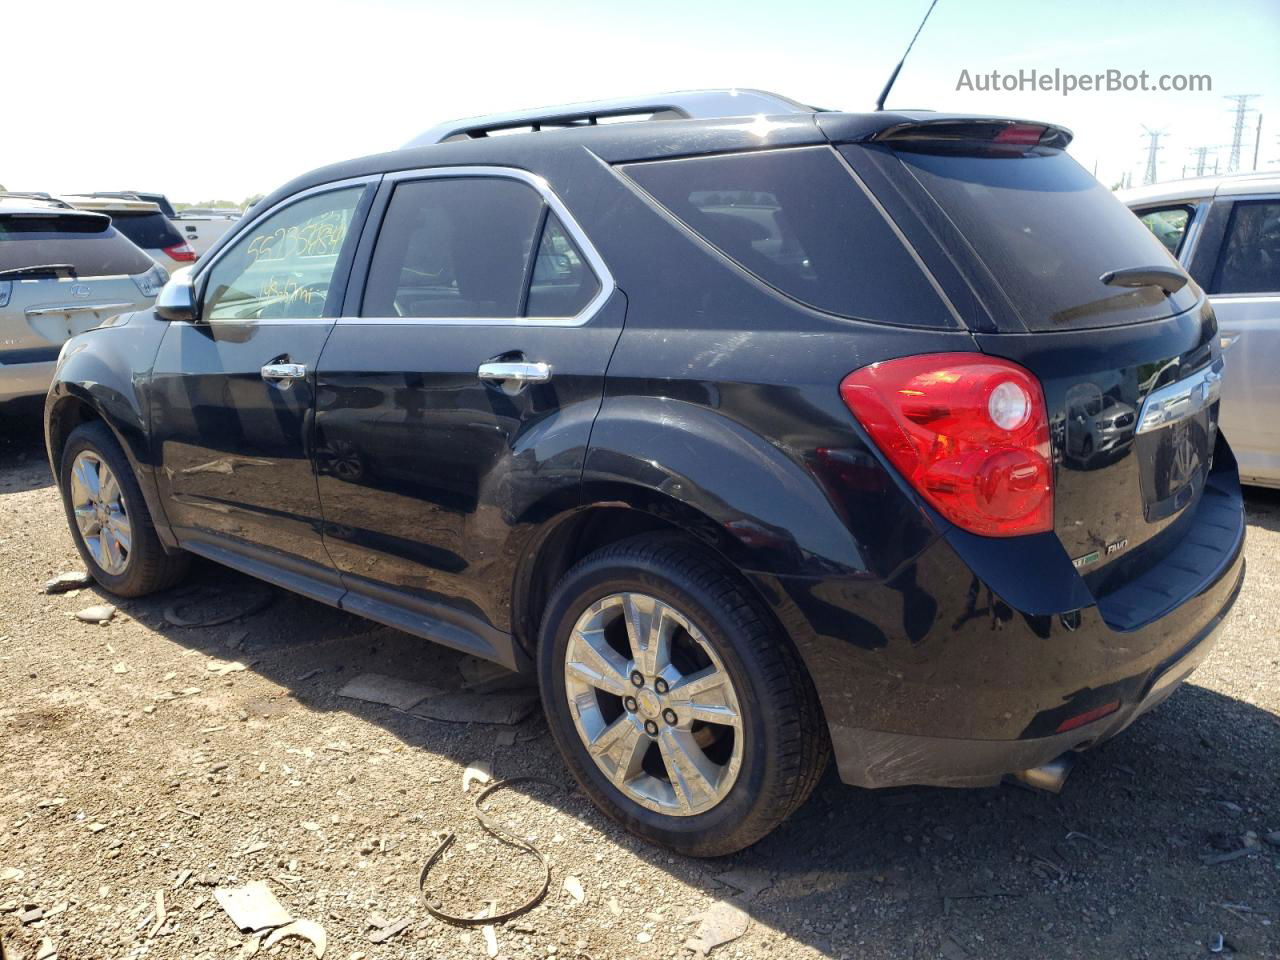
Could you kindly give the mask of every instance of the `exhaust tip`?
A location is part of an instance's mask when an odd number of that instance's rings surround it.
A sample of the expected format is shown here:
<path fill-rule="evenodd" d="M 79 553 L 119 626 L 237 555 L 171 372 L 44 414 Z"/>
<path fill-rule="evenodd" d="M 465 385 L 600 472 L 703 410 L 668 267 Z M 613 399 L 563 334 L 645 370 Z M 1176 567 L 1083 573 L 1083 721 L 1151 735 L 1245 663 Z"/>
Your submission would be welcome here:
<path fill-rule="evenodd" d="M 1018 781 L 1032 788 L 1059 794 L 1076 762 L 1076 753 L 1067 752 L 1041 766 L 1016 772 L 1012 776 Z"/>

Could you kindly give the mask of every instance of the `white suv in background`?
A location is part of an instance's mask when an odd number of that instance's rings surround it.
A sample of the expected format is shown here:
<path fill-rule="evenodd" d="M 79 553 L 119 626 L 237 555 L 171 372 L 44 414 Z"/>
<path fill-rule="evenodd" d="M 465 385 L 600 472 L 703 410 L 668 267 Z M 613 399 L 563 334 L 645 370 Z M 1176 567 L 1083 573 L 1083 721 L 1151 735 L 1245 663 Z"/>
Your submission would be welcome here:
<path fill-rule="evenodd" d="M 0 403 L 46 393 L 62 345 L 69 337 L 98 325 L 111 316 L 150 307 L 169 274 L 115 228 L 106 215 L 74 209 L 57 200 L 0 193 Z"/>
<path fill-rule="evenodd" d="M 97 194 L 65 195 L 60 198 L 75 208 L 107 214 L 116 228 L 170 273 L 195 262 L 198 255 L 156 202 Z"/>
<path fill-rule="evenodd" d="M 1227 366 L 1222 389 L 1221 424 L 1237 458 L 1242 482 L 1280 488 L 1280 205 L 1280 172 L 1270 171 L 1173 181 L 1122 192 L 1118 195 L 1159 238 L 1209 296 L 1217 317 Z"/>

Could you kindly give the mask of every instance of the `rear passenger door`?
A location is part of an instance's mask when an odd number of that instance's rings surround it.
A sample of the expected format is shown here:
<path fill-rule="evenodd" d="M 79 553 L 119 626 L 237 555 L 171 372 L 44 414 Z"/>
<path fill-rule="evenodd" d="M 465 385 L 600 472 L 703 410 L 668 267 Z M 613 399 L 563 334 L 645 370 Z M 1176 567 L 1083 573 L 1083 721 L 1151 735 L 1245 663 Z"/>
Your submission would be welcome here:
<path fill-rule="evenodd" d="M 468 167 L 398 174 L 385 180 L 361 243 L 347 305 L 318 361 L 315 455 L 327 548 L 349 591 L 343 607 L 484 655 L 504 659 L 502 634 L 509 630 L 508 599 L 514 562 L 538 519 L 575 503 L 590 428 L 601 402 L 604 372 L 622 326 L 625 301 L 570 214 L 540 179 L 509 168 Z"/>
<path fill-rule="evenodd" d="M 1263 200 L 1238 200 L 1234 204 L 1209 291 L 1222 335 L 1226 362 L 1221 411 L 1222 428 L 1237 457 L 1242 477 L 1280 485 L 1280 342 L 1280 197 Z"/>

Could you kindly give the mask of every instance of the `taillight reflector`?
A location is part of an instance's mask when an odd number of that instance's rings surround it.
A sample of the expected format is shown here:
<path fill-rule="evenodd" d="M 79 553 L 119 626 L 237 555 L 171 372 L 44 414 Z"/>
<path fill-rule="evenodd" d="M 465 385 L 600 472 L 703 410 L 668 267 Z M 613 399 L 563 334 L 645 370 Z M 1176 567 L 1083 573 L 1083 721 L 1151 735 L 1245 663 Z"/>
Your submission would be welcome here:
<path fill-rule="evenodd" d="M 183 262 L 194 262 L 197 258 L 195 250 L 185 241 L 181 243 L 164 249 L 164 252 L 171 258 L 176 261 Z"/>
<path fill-rule="evenodd" d="M 981 354 L 949 353 L 908 357 L 869 365 L 848 375 L 839 386 L 842 398 L 883 454 L 914 488 L 951 523 L 979 535 L 1005 537 L 1050 531 L 1053 527 L 1052 475 L 1047 411 L 1040 383 L 1029 371 L 1011 362 Z"/>
<path fill-rule="evenodd" d="M 1059 733 L 1069 731 L 1107 716 L 1117 711 L 1122 703 L 1118 699 L 1065 720 L 1055 729 Z"/>

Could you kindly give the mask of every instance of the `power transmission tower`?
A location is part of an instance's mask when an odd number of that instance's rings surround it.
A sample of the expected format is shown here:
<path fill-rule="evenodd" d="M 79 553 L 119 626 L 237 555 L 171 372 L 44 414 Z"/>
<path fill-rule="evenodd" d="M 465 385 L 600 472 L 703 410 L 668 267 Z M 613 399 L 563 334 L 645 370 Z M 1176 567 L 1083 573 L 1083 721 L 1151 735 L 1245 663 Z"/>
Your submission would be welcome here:
<path fill-rule="evenodd" d="M 1204 145 L 1192 149 L 1195 156 L 1195 177 L 1204 176 L 1206 172 L 1209 151 L 1217 148 Z"/>
<path fill-rule="evenodd" d="M 1245 125 L 1247 114 L 1251 111 L 1247 104 L 1249 100 L 1256 98 L 1258 94 L 1244 94 L 1242 95 L 1227 95 L 1225 98 L 1235 103 L 1235 117 L 1232 142 L 1227 167 L 1227 173 L 1237 172 L 1239 168 Z"/>
<path fill-rule="evenodd" d="M 1162 149 L 1159 144 L 1160 137 L 1167 131 L 1159 130 L 1154 131 L 1142 125 L 1148 139 L 1146 167 L 1143 182 L 1146 186 L 1154 183 L 1158 180 L 1157 165 L 1157 152 Z"/>
<path fill-rule="evenodd" d="M 1257 125 L 1255 135 L 1255 140 L 1253 162 L 1252 169 L 1256 171 L 1258 164 L 1259 150 L 1261 138 L 1263 114 L 1259 111 Z"/>

